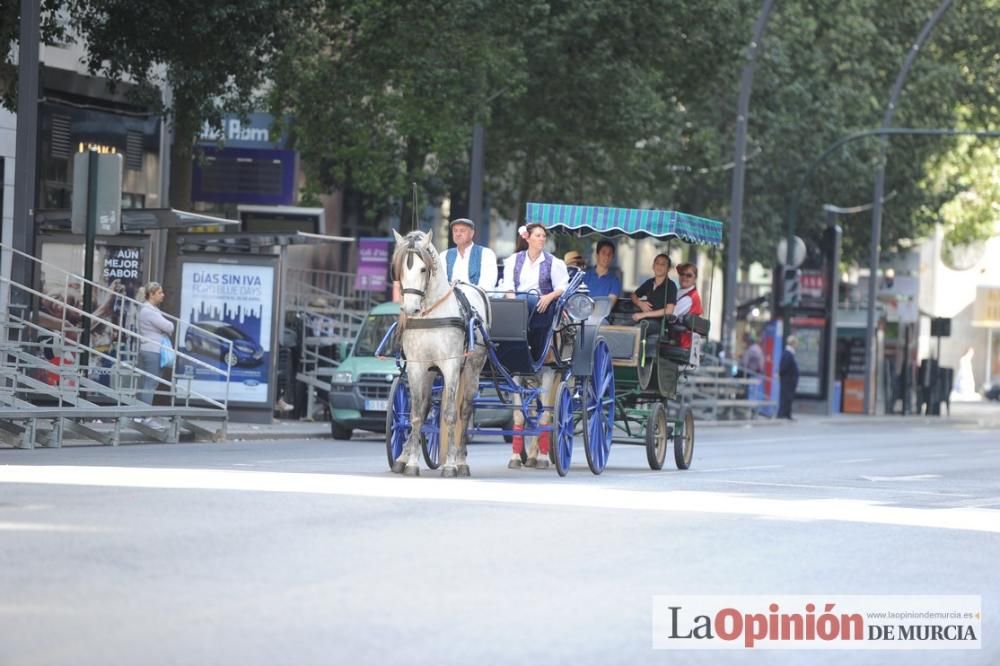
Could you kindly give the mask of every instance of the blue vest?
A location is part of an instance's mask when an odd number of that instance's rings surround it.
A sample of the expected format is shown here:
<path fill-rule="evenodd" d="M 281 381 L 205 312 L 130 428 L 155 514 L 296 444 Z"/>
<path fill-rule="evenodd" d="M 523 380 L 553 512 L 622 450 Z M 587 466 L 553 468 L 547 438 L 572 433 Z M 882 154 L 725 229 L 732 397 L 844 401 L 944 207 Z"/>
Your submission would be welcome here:
<path fill-rule="evenodd" d="M 482 247 L 474 243 L 471 247 L 471 253 L 469 261 L 469 280 L 471 284 L 478 285 L 480 277 L 482 253 Z M 447 250 L 445 257 L 446 261 L 447 278 L 449 283 L 453 280 L 452 276 L 454 267 L 458 254 L 458 249 L 454 247 Z"/>
<path fill-rule="evenodd" d="M 554 291 L 551 275 L 553 257 L 543 251 L 543 260 L 539 268 L 539 290 L 542 295 L 546 295 Z M 515 288 L 515 292 L 519 291 L 520 279 L 520 274 L 524 264 L 527 255 L 527 251 L 523 251 L 516 254 L 513 280 Z"/>

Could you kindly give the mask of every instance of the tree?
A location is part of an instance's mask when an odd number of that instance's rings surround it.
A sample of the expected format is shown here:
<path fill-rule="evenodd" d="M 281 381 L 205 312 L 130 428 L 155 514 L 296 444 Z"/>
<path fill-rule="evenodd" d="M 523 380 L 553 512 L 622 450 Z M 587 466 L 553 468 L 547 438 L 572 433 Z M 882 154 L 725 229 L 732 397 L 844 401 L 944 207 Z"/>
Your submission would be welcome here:
<path fill-rule="evenodd" d="M 127 80 L 138 85 L 144 102 L 171 115 L 175 133 L 171 162 L 171 205 L 187 209 L 191 202 L 191 173 L 194 144 L 204 122 L 220 125 L 223 113 L 246 113 L 256 108 L 258 93 L 268 80 L 274 59 L 308 17 L 309 5 L 303 0 L 117 0 L 67 0 L 72 25 L 88 45 L 87 63 L 91 72 L 116 81 Z M 173 105 L 162 110 L 160 89 L 167 83 L 172 87 Z"/>
<path fill-rule="evenodd" d="M 434 0 L 430 2 L 373 2 L 362 0 L 327 0 L 308 30 L 303 30 L 279 59 L 271 101 L 275 115 L 293 114 L 295 144 L 310 175 L 313 189 L 322 192 L 349 187 L 369 195 L 369 214 L 382 215 L 396 201 L 408 202 L 409 183 L 419 183 L 427 197 L 436 198 L 451 190 L 464 166 L 473 124 L 488 108 L 486 102 L 491 96 L 514 98 L 524 83 L 516 65 L 522 58 L 520 41 L 508 39 L 530 22 L 537 2 L 510 3 L 504 0 Z"/>
<path fill-rule="evenodd" d="M 0 52 L 3 56 L 0 60 L 0 106 L 16 112 L 17 80 L 17 68 L 14 63 L 15 45 L 19 41 L 20 19 L 20 0 L 0 0 Z M 42 43 L 52 45 L 60 43 L 65 37 L 65 27 L 58 14 L 63 4 L 63 0 L 42 0 L 40 8 L 41 16 L 40 26 Z"/>

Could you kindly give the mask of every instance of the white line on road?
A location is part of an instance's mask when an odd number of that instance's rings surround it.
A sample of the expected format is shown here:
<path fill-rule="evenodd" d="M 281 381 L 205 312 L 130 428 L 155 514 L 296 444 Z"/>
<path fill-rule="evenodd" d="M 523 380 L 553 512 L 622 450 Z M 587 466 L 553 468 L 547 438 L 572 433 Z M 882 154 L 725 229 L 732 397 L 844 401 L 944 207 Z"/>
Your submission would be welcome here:
<path fill-rule="evenodd" d="M 108 531 L 103 528 L 82 526 L 78 525 L 64 525 L 44 523 L 14 522 L 0 522 L 0 531 L 50 532 L 70 532 L 74 533 L 95 532 L 101 532 Z"/>
<path fill-rule="evenodd" d="M 0 483 L 40 484 L 269 492 L 462 502 L 482 502 L 533 506 L 593 508 L 678 513 L 728 514 L 791 520 L 827 520 L 864 524 L 879 524 L 1000 533 L 1000 511 L 980 508 L 920 508 L 889 506 L 866 500 L 842 499 L 769 499 L 702 491 L 636 491 L 559 482 L 540 482 L 536 484 L 431 478 L 411 479 L 387 475 L 377 476 L 259 472 L 235 470 L 120 468 L 112 467 L 0 466 Z"/>
<path fill-rule="evenodd" d="M 780 487 L 809 489 L 820 490 L 882 492 L 897 494 L 926 495 L 940 497 L 972 498 L 968 494 L 913 490 L 896 487 L 889 488 L 876 486 L 854 486 L 811 484 L 801 484 L 770 482 L 710 479 L 714 482 L 741 485 Z"/>
<path fill-rule="evenodd" d="M 779 464 L 773 465 L 765 465 L 749 466 L 724 468 L 702 469 L 690 470 L 695 473 L 722 472 L 736 471 L 753 470 L 774 469 L 786 467 L 785 465 Z"/>
<path fill-rule="evenodd" d="M 850 464 L 867 462 L 871 462 L 875 460 L 874 458 L 858 458 L 854 459 L 851 459 L 839 461 L 836 461 L 837 464 Z"/>
<path fill-rule="evenodd" d="M 883 482 L 887 481 L 891 482 L 895 482 L 899 481 L 903 482 L 920 481 L 941 478 L 941 475 L 935 474 L 916 474 L 912 475 L 882 476 L 870 476 L 862 475 L 861 478 L 873 482 Z"/>

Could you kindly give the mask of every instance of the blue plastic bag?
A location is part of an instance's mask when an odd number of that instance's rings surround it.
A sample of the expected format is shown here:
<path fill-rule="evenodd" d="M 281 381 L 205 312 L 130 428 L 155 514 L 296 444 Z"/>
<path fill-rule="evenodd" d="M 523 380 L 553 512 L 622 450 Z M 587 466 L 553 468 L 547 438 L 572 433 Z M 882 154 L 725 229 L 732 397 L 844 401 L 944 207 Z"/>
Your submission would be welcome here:
<path fill-rule="evenodd" d="M 160 367 L 163 368 L 171 367 L 173 365 L 175 357 L 175 353 L 172 348 L 170 339 L 166 336 L 161 336 L 160 359 Z"/>

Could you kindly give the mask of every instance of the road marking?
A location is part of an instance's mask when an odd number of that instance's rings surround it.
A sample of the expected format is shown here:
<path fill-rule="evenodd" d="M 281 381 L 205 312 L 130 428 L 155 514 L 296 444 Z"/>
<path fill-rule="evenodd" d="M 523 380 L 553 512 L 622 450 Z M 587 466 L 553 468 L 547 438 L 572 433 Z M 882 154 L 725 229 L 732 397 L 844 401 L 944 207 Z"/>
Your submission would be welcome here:
<path fill-rule="evenodd" d="M 862 475 L 861 478 L 872 482 L 891 481 L 891 482 L 900 481 L 904 482 L 928 480 L 932 479 L 941 478 L 941 475 L 935 474 L 916 474 L 914 475 L 884 476 L 868 476 Z"/>
<path fill-rule="evenodd" d="M 103 528 L 74 525 L 65 525 L 44 523 L 12 522 L 0 522 L 0 531 L 48 532 L 60 532 L 83 533 L 104 532 L 108 530 Z"/>
<path fill-rule="evenodd" d="M 675 513 L 727 514 L 791 520 L 825 520 L 863 524 L 879 524 L 1000 533 L 1000 511 L 980 508 L 919 508 L 891 506 L 867 500 L 845 499 L 773 499 L 715 492 L 627 490 L 560 482 L 520 483 L 432 478 L 403 478 L 386 473 L 374 476 L 197 469 L 43 466 L 2 466 L 0 470 L 0 483 L 239 491 L 293 493 L 433 501 L 476 502 L 530 506 L 592 508 Z"/>
<path fill-rule="evenodd" d="M 691 471 L 698 473 L 719 472 L 752 470 L 773 469 L 782 468 L 786 466 L 782 464 L 777 464 L 773 465 L 767 465 L 749 466 L 724 468 L 702 469 L 696 469 Z"/>
<path fill-rule="evenodd" d="M 932 491 L 924 491 L 908 489 L 902 489 L 897 487 L 859 486 L 828 485 L 820 484 L 800 484 L 773 482 L 710 479 L 712 482 L 733 484 L 810 489 L 821 490 L 853 491 L 857 490 L 868 492 L 882 492 L 898 494 L 929 495 L 939 497 L 947 497 L 970 498 L 971 495 L 959 493 L 951 493 Z"/>
<path fill-rule="evenodd" d="M 851 459 L 839 461 L 836 461 L 837 464 L 850 464 L 867 462 L 871 462 L 875 460 L 874 458 L 858 458 L 854 459 Z"/>

